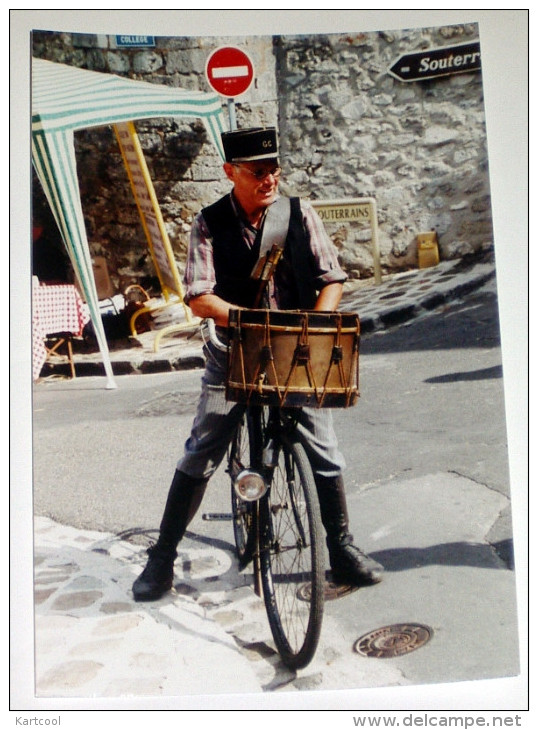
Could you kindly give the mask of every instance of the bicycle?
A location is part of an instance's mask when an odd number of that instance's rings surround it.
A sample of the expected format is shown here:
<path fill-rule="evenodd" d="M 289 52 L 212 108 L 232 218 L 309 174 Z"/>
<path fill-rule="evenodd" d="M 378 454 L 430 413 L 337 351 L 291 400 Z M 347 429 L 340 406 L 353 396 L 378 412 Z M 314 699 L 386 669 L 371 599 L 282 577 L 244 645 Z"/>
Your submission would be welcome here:
<path fill-rule="evenodd" d="M 261 345 L 262 355 L 254 358 L 259 365 L 245 380 L 245 366 L 241 363 L 242 383 L 239 393 L 232 393 L 234 376 L 229 362 L 237 358 L 237 351 L 219 341 L 213 325 L 208 323 L 209 337 L 215 346 L 229 352 L 228 398 L 246 402 L 245 412 L 231 440 L 227 460 L 227 471 L 230 477 L 233 529 L 236 549 L 240 570 L 253 563 L 255 592 L 263 597 L 273 639 L 284 664 L 292 670 L 303 668 L 311 662 L 317 649 L 321 632 L 324 608 L 325 570 L 323 531 L 314 475 L 306 453 L 296 431 L 297 407 L 286 407 L 286 403 L 306 400 L 304 393 L 298 396 L 294 389 L 292 373 L 297 374 L 297 359 L 303 357 L 302 365 L 307 372 L 309 400 L 334 403 L 334 390 L 345 391 L 345 405 L 352 405 L 358 393 L 355 379 L 351 376 L 358 363 L 358 319 L 353 324 L 352 350 L 348 365 L 351 385 L 342 386 L 343 366 L 342 346 L 343 330 L 340 326 L 331 331 L 331 364 L 337 364 L 340 387 L 330 388 L 331 377 L 324 372 L 322 389 L 316 386 L 314 373 L 305 359 L 311 347 L 303 341 L 309 328 L 300 325 L 299 342 L 294 344 L 293 365 L 285 364 L 289 374 L 283 387 L 276 384 L 278 398 L 264 396 L 263 389 L 271 386 L 268 372 L 273 353 L 266 337 Z M 267 310 L 250 310 L 251 318 L 261 311 L 266 332 L 270 315 Z M 236 341 L 245 342 L 245 331 Z M 279 380 L 273 363 L 274 377 Z M 284 328 L 289 335 L 290 326 Z"/>

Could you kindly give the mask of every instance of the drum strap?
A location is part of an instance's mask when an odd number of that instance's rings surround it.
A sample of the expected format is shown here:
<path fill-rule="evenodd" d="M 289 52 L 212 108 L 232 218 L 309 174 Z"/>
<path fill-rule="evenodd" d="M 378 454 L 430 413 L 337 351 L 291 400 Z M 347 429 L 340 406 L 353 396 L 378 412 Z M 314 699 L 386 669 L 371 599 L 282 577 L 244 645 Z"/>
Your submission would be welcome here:
<path fill-rule="evenodd" d="M 269 207 L 266 214 L 262 232 L 262 236 L 260 248 L 260 258 L 270 252 L 275 245 L 282 249 L 288 232 L 290 217 L 290 199 L 286 197 L 280 197 Z"/>
<path fill-rule="evenodd" d="M 252 271 L 251 278 L 266 281 L 270 279 L 278 262 L 285 243 L 289 228 L 290 214 L 290 198 L 283 197 L 276 200 L 267 210 L 262 228 L 259 255 L 259 259 Z"/>
<path fill-rule="evenodd" d="M 255 308 L 259 305 L 267 284 L 272 277 L 282 254 L 289 229 L 290 213 L 290 199 L 286 197 L 280 197 L 267 209 L 261 233 L 259 259 L 251 273 L 251 278 L 260 281 L 260 287 L 254 303 Z"/>

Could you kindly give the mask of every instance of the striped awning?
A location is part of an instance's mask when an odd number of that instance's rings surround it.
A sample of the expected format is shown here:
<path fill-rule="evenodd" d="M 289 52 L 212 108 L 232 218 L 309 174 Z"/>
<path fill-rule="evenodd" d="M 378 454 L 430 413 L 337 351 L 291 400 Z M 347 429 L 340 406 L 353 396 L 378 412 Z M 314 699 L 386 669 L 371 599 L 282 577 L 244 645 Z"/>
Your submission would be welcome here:
<path fill-rule="evenodd" d="M 213 93 L 198 92 L 123 78 L 112 74 L 98 73 L 39 59 L 32 59 L 32 161 L 57 223 L 88 305 L 108 378 L 107 387 L 115 387 L 109 353 L 102 323 L 84 221 L 77 175 L 74 142 L 74 132 L 81 129 L 143 119 L 172 117 L 201 119 L 221 158 L 224 158 L 220 135 L 225 129 L 220 96 Z"/>

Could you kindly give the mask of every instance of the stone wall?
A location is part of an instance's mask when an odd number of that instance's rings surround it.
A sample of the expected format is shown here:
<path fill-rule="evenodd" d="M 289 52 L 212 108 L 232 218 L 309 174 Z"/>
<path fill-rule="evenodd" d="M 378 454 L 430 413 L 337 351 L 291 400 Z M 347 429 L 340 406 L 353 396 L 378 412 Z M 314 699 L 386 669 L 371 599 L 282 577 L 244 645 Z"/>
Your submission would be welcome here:
<path fill-rule="evenodd" d="M 318 200 L 371 196 L 377 200 L 382 268 L 385 272 L 417 266 L 416 236 L 420 231 L 437 230 L 441 258 L 454 258 L 491 246 L 492 239 L 484 110 L 481 74 L 476 72 L 411 83 L 400 82 L 388 73 L 389 66 L 403 53 L 478 39 L 477 25 L 376 33 L 234 38 L 156 38 L 154 48 L 115 48 L 114 37 L 50 32 L 34 32 L 33 55 L 85 68 L 188 89 L 209 90 L 203 69 L 210 52 L 221 45 L 240 45 L 252 58 L 256 73 L 255 84 L 235 105 L 238 127 L 274 123 L 280 128 L 284 192 Z M 120 284 L 152 274 L 141 226 L 112 129 L 100 128 L 76 133 L 76 153 L 82 201 L 92 253 L 107 255 Z M 200 121 L 153 120 L 136 124 L 178 264 L 182 269 L 192 218 L 198 210 L 229 189 L 219 159 Z M 329 229 L 351 278 L 367 278 L 373 273 L 369 230 L 338 226 Z M 38 212 L 42 202 L 36 186 L 35 207 Z"/>
<path fill-rule="evenodd" d="M 485 123 L 481 73 L 475 72 L 419 82 L 401 82 L 386 71 L 402 54 L 477 40 L 476 25 L 352 35 L 344 34 L 310 37 L 282 37 L 276 40 L 278 84 L 281 90 L 279 119 L 284 157 L 292 162 L 284 180 L 294 192 L 305 197 L 341 199 L 368 196 L 377 200 L 382 266 L 389 270 L 417 265 L 416 233 L 436 230 L 442 259 L 458 257 L 491 245 L 492 239 Z M 345 230 L 340 238 L 342 259 L 356 276 L 372 275 L 370 245 Z"/>

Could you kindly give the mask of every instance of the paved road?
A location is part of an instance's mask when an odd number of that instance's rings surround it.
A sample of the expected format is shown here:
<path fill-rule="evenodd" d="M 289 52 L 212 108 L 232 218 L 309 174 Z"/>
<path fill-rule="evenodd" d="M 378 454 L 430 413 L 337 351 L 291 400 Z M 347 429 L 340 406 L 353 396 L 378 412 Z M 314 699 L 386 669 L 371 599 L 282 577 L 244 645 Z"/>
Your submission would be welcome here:
<path fill-rule="evenodd" d="M 419 476 L 436 471 L 459 473 L 509 496 L 500 344 L 494 283 L 462 301 L 448 305 L 445 312 L 427 315 L 401 327 L 363 337 L 361 353 L 361 398 L 356 408 L 334 412 L 336 427 L 348 463 L 347 488 L 351 495 L 372 485 L 402 476 Z M 74 526 L 118 532 L 136 527 L 152 530 L 158 524 L 165 492 L 191 423 L 199 387 L 200 370 L 168 374 L 119 377 L 120 387 L 114 391 L 103 390 L 101 378 L 42 383 L 34 393 L 35 462 L 35 511 Z M 227 509 L 228 489 L 221 471 L 209 491 L 207 509 Z M 60 443 L 62 458 L 57 458 Z"/>
<path fill-rule="evenodd" d="M 203 522 L 202 512 L 228 511 L 228 484 L 221 470 L 213 481 L 203 507 L 182 544 L 176 567 L 176 595 L 134 611 L 128 589 L 144 558 L 142 547 L 154 536 L 175 461 L 190 427 L 201 372 L 121 377 L 117 391 L 103 390 L 101 381 L 90 378 L 40 384 L 34 392 L 35 506 L 44 593 L 39 610 L 40 688 L 43 692 L 110 697 L 122 692 L 141 694 L 137 678 L 121 672 L 143 660 L 151 667 L 151 682 L 145 685 L 148 695 L 198 693 L 201 685 L 209 692 L 233 692 L 240 672 L 249 690 L 272 694 L 291 691 L 398 687 L 516 676 L 519 672 L 515 591 L 500 348 L 494 285 L 490 285 L 458 302 L 397 328 L 363 337 L 361 365 L 361 400 L 355 409 L 335 412 L 336 426 L 348 462 L 347 483 L 351 521 L 358 543 L 386 565 L 386 578 L 381 584 L 327 604 L 322 640 L 313 664 L 296 676 L 282 668 L 272 647 L 261 603 L 253 601 L 248 576 L 234 570 L 231 525 Z M 58 605 L 70 607 L 68 628 L 76 638 L 80 620 L 87 631 L 112 605 L 131 630 L 119 637 L 124 666 L 109 665 L 102 651 L 89 662 L 88 643 L 67 644 L 63 654 L 49 648 L 59 620 Z M 433 629 L 433 639 L 416 652 L 384 661 L 357 656 L 352 645 L 364 633 L 402 621 L 423 623 Z M 170 627 L 182 627 L 196 643 L 184 653 L 183 674 L 174 654 L 172 675 L 164 648 Z M 83 670 L 105 664 L 101 671 L 74 688 L 61 685 L 63 668 L 71 663 L 76 655 Z M 46 584 L 65 563 L 79 566 L 76 576 L 67 577 L 66 593 L 49 593 Z M 197 652 L 226 667 L 228 672 L 205 675 L 196 663 Z M 92 552 L 115 558 L 96 567 L 76 545 L 93 544 Z M 72 601 L 89 599 L 90 592 L 97 603 L 84 610 Z M 44 518 L 78 529 L 64 534 Z M 486 694 L 475 699 L 481 708 Z M 54 547 L 61 536 L 61 553 Z"/>

